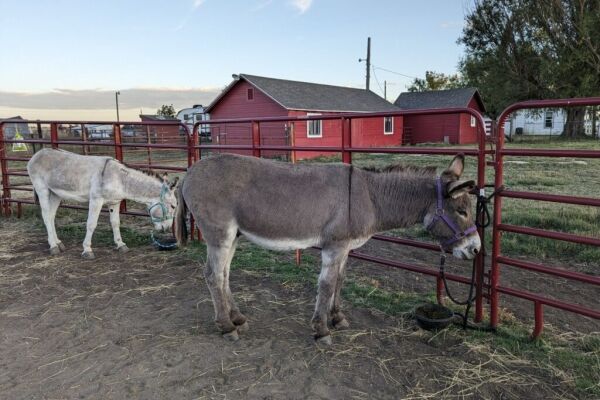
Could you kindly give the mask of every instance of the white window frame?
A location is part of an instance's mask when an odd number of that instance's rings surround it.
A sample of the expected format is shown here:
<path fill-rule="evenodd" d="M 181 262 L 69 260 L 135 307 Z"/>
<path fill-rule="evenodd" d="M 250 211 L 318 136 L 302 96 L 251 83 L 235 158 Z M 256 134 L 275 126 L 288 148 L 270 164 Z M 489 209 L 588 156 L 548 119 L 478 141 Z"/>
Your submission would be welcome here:
<path fill-rule="evenodd" d="M 394 133 L 394 117 L 392 116 L 388 117 L 383 117 L 383 134 L 386 135 L 393 135 Z M 391 123 L 391 131 L 386 131 L 386 119 L 390 119 Z"/>
<path fill-rule="evenodd" d="M 553 129 L 554 115 L 555 114 L 551 111 L 546 111 L 544 114 L 544 129 Z M 548 121 L 550 124 L 550 126 L 548 126 Z"/>
<path fill-rule="evenodd" d="M 308 120 L 306 121 L 307 133 L 307 138 L 322 138 L 323 130 L 322 120 Z M 311 125 L 318 124 L 319 130 L 319 134 L 317 135 L 311 135 L 310 132 Z M 321 113 L 307 113 L 307 116 L 323 115 Z"/>
<path fill-rule="evenodd" d="M 472 127 L 476 127 L 476 123 L 477 121 L 475 117 L 476 116 L 471 115 L 470 118 L 470 126 Z"/>

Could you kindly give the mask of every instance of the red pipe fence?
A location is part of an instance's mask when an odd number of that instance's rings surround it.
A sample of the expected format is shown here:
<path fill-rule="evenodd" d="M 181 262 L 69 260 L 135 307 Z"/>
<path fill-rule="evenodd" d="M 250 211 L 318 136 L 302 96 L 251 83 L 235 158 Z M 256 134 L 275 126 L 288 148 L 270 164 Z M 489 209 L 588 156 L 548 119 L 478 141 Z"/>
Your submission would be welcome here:
<path fill-rule="evenodd" d="M 246 151 L 259 158 L 270 152 L 287 152 L 294 163 L 297 153 L 304 151 L 334 153 L 341 153 L 343 163 L 352 163 L 353 153 L 371 153 L 453 155 L 459 152 L 477 159 L 477 183 L 482 195 L 486 186 L 486 166 L 495 169 L 494 189 L 500 189 L 503 184 L 503 161 L 505 156 L 600 158 L 600 151 L 584 150 L 505 149 L 503 133 L 486 137 L 484 117 L 471 108 L 432 109 L 360 114 L 353 113 L 298 117 L 249 118 L 205 121 L 196 123 L 191 131 L 186 125 L 175 122 L 113 122 L 75 121 L 33 121 L 11 120 L 0 121 L 0 163 L 2 174 L 2 192 L 0 211 L 5 216 L 12 214 L 12 204 L 17 204 L 17 215 L 21 216 L 22 204 L 35 204 L 35 200 L 12 197 L 12 191 L 33 191 L 29 186 L 11 184 L 11 177 L 27 177 L 27 172 L 22 169 L 9 169 L 9 163 L 27 161 L 28 157 L 7 156 L 7 145 L 21 143 L 57 148 L 72 147 L 81 148 L 81 153 L 89 155 L 94 147 L 113 149 L 115 158 L 128 166 L 178 172 L 182 172 L 201 158 L 203 151 Z M 502 286 L 500 282 L 500 264 L 599 286 L 600 278 L 514 259 L 501 255 L 501 231 L 512 232 L 596 246 L 600 246 L 600 240 L 571 234 L 503 224 L 501 218 L 503 197 L 600 207 L 600 199 L 505 190 L 499 193 L 494 202 L 491 268 L 485 271 L 485 253 L 480 253 L 474 260 L 476 289 L 475 308 L 475 322 L 482 322 L 484 302 L 488 301 L 490 310 L 490 324 L 494 329 L 498 324 L 499 294 L 530 300 L 534 303 L 535 326 L 533 336 L 539 336 L 543 327 L 543 306 L 549 306 L 599 319 L 600 312 L 586 307 L 563 302 L 532 293 Z M 352 145 L 352 120 L 395 116 L 457 114 L 469 114 L 476 118 L 478 133 L 478 148 L 401 147 L 356 147 Z M 341 129 L 340 146 L 296 146 L 292 136 L 291 145 L 267 145 L 262 142 L 261 125 L 276 122 L 292 124 L 312 120 L 339 120 Z M 200 126 L 207 125 L 213 127 L 226 124 L 249 125 L 249 144 L 221 144 L 201 143 Z M 371 255 L 352 250 L 350 257 L 435 277 L 437 298 L 442 302 L 444 289 L 438 268 L 420 264 L 413 264 Z M 520 102 L 507 108 L 493 127 L 493 132 L 502 132 L 505 119 L 512 112 L 526 108 L 600 105 L 600 98 Z M 5 126 L 12 123 L 37 125 L 38 138 L 11 140 L 4 138 Z M 152 143 L 150 130 L 156 127 L 177 126 L 183 134 L 174 143 Z M 375 235 L 374 239 L 398 245 L 414 247 L 439 253 L 439 247 L 431 243 L 385 235 Z M 100 141 L 90 140 L 84 126 L 92 124 L 112 124 L 112 138 Z M 67 124 L 81 126 L 81 140 L 59 139 L 59 127 Z M 124 137 L 122 127 L 127 126 L 139 126 L 146 137 L 146 141 L 137 141 Z M 171 151 L 180 158 L 180 163 L 187 166 L 169 164 L 170 160 L 164 159 L 157 164 L 153 151 Z M 447 280 L 470 285 L 470 277 L 446 273 Z M 143 161 L 130 162 L 127 157 L 134 152 L 145 155 Z M 49 125 L 50 138 L 42 138 L 41 125 Z M 122 212 L 132 215 L 148 215 L 144 212 L 127 210 L 123 203 Z M 479 234 L 485 243 L 484 229 L 479 227 Z M 191 234 L 194 239 L 195 226 L 192 222 Z M 67 206 L 73 208 L 85 208 L 77 206 Z"/>

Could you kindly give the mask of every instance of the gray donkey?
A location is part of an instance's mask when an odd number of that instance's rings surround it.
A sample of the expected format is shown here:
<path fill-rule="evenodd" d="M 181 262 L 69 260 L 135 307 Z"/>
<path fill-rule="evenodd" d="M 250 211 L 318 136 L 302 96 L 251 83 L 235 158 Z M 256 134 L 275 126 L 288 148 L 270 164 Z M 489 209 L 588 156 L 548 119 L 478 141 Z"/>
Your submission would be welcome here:
<path fill-rule="evenodd" d="M 119 204 L 124 199 L 129 199 L 146 204 L 155 229 L 169 230 L 172 226 L 174 212 L 177 205 L 175 190 L 177 178 L 170 185 L 165 176 L 161 177 L 127 167 L 112 157 L 100 156 L 85 156 L 61 150 L 43 149 L 33 155 L 27 165 L 28 172 L 39 201 L 43 218 L 47 231 L 51 254 L 55 255 L 65 250 L 65 246 L 57 237 L 54 221 L 56 213 L 62 199 L 83 202 L 89 201 L 89 208 L 86 235 L 83 244 L 83 258 L 94 259 L 94 254 L 91 247 L 92 237 L 103 203 L 109 206 L 110 220 L 115 243 L 119 251 L 128 251 L 127 245 L 122 241 L 120 231 Z"/>
<path fill-rule="evenodd" d="M 315 339 L 322 344 L 331 344 L 328 322 L 336 329 L 348 328 L 349 324 L 341 309 L 341 292 L 345 266 L 349 251 L 361 246 L 375 233 L 397 228 L 409 227 L 420 222 L 440 241 L 441 247 L 461 259 L 472 259 L 480 249 L 480 240 L 474 226 L 469 193 L 475 189 L 474 181 L 459 181 L 464 165 L 464 157 L 458 154 L 441 176 L 436 177 L 434 168 L 422 169 L 395 165 L 381 170 L 362 169 L 344 164 L 291 164 L 238 155 L 224 154 L 205 159 L 191 166 L 178 191 L 178 206 L 175 217 L 175 232 L 179 243 L 183 245 L 187 239 L 186 216 L 188 208 L 195 219 L 207 245 L 207 261 L 204 274 L 211 294 L 215 311 L 215 321 L 226 339 L 235 340 L 248 326 L 245 317 L 236 305 L 229 286 L 229 270 L 239 236 L 243 235 L 251 241 L 265 248 L 276 250 L 302 249 L 314 246 L 322 247 L 322 263 L 316 305 L 312 321 Z"/>

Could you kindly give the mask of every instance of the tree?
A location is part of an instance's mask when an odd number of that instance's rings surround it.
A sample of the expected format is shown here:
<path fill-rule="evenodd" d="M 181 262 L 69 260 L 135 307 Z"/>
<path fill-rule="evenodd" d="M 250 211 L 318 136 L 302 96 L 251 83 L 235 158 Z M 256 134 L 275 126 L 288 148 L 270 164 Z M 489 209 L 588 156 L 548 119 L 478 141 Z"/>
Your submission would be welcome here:
<path fill-rule="evenodd" d="M 466 24 L 459 42 L 465 45 L 465 56 L 460 64 L 461 71 L 468 84 L 479 88 L 490 113 L 495 116 L 508 105 L 517 101 L 530 99 L 591 96 L 600 94 L 600 2 L 596 0 L 475 0 L 473 8 L 466 15 Z M 583 134 L 584 109 L 570 108 L 567 112 L 567 121 L 563 135 L 574 136 Z"/>
<path fill-rule="evenodd" d="M 452 75 L 446 75 L 442 73 L 438 73 L 433 71 L 426 71 L 424 79 L 415 78 L 412 83 L 407 89 L 410 92 L 419 92 L 431 90 L 440 90 L 457 88 L 466 86 L 460 75 L 456 74 Z"/>
<path fill-rule="evenodd" d="M 169 105 L 163 105 L 157 110 L 156 115 L 158 116 L 174 118 L 176 114 L 173 104 Z"/>

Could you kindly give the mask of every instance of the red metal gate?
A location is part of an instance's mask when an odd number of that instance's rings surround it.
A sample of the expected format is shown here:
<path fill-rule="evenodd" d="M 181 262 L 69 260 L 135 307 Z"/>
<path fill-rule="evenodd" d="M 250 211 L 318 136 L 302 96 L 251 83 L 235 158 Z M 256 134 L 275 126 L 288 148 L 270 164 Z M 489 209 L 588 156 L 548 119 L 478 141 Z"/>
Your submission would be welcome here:
<path fill-rule="evenodd" d="M 87 154 L 90 146 L 102 146 L 114 149 L 114 157 L 130 166 L 172 171 L 185 171 L 187 167 L 152 161 L 152 149 L 170 149 L 185 161 L 184 165 L 189 166 L 201 158 L 202 151 L 244 151 L 258 157 L 274 153 L 289 152 L 294 162 L 296 152 L 311 151 L 341 153 L 343 162 L 352 164 L 352 153 L 376 153 L 454 155 L 459 152 L 477 159 L 477 184 L 482 192 L 486 186 L 486 166 L 495 168 L 495 188 L 500 188 L 503 183 L 503 157 L 513 155 L 542 156 L 560 156 L 600 158 L 600 151 L 579 150 L 575 151 L 505 149 L 503 134 L 486 136 L 484 119 L 478 112 L 468 108 L 399 111 L 391 113 L 347 114 L 309 116 L 292 118 L 285 117 L 204 121 L 196 124 L 192 132 L 188 132 L 186 125 L 169 122 L 160 123 L 112 122 L 114 136 L 104 142 L 92 142 L 85 136 L 83 126 L 94 122 L 44 121 L 17 121 L 39 126 L 43 124 L 50 125 L 50 138 L 11 140 L 5 139 L 3 133 L 5 125 L 12 121 L 0 121 L 0 163 L 2 174 L 2 195 L 0 209 L 3 215 L 10 215 L 13 203 L 17 205 L 17 214 L 21 214 L 22 204 L 36 204 L 33 199 L 13 198 L 10 190 L 33 191 L 30 187 L 11 185 L 10 176 L 27 176 L 26 171 L 9 168 L 9 163 L 28 161 L 26 157 L 7 156 L 6 149 L 9 144 L 22 142 L 32 145 L 48 145 L 54 148 L 68 146 L 80 148 L 82 153 Z M 494 205 L 492 265 L 490 271 L 485 271 L 485 256 L 482 252 L 475 258 L 476 285 L 475 322 L 483 320 L 483 307 L 486 300 L 490 303 L 490 321 L 492 328 L 498 325 L 499 293 L 534 301 L 536 327 L 532 335 L 540 335 L 543 324 L 542 307 L 546 305 L 595 318 L 600 318 L 600 311 L 561 302 L 535 294 L 501 286 L 499 264 L 508 265 L 597 285 L 600 281 L 597 277 L 549 268 L 538 264 L 521 261 L 502 256 L 500 232 L 505 231 L 536 235 L 542 237 L 600 246 L 600 240 L 562 233 L 501 224 L 502 197 L 509 197 L 587 205 L 600 206 L 600 199 L 584 198 L 524 192 L 517 192 L 506 190 L 496 200 Z M 388 148 L 356 147 L 352 145 L 352 119 L 379 118 L 392 116 L 449 114 L 464 113 L 474 116 L 477 121 L 479 139 L 477 148 L 401 147 Z M 293 133 L 295 123 L 305 122 L 311 120 L 338 120 L 341 131 L 341 142 L 339 146 L 295 146 L 292 137 L 291 145 L 268 145 L 261 142 L 261 124 L 286 122 Z M 213 127 L 226 124 L 240 126 L 246 124 L 249 134 L 248 145 L 201 144 L 199 135 L 201 124 Z M 435 266 L 408 263 L 354 251 L 349 256 L 359 259 L 430 276 L 435 278 L 438 301 L 442 302 L 444 289 L 440 274 Z M 501 116 L 494 132 L 502 132 L 504 121 L 509 113 L 518 109 L 538 107 L 555 107 L 600 104 L 600 97 L 591 99 L 564 100 L 518 103 L 506 109 Z M 150 136 L 150 125 L 178 125 L 186 134 L 180 143 L 152 143 Z M 385 235 L 376 235 L 373 239 L 438 252 L 440 248 L 435 244 Z M 123 140 L 122 129 L 126 125 L 136 125 L 145 129 L 147 141 L 133 143 Z M 73 124 L 82 126 L 82 140 L 60 139 L 58 133 L 59 124 Z M 129 162 L 123 153 L 135 149 L 148 153 L 145 162 Z M 447 280 L 470 285 L 470 277 L 446 273 Z M 134 212 L 122 210 L 134 215 L 147 215 L 143 212 Z M 484 230 L 480 228 L 479 233 L 485 243 Z"/>
<path fill-rule="evenodd" d="M 502 198 L 511 198 L 587 206 L 600 207 L 600 199 L 532 192 L 504 190 L 499 193 L 494 204 L 493 225 L 492 233 L 493 237 L 492 262 L 490 274 L 490 325 L 496 327 L 499 320 L 499 298 L 501 294 L 517 297 L 533 302 L 534 308 L 535 327 L 532 336 L 536 337 L 541 334 L 543 327 L 543 307 L 548 306 L 598 319 L 600 319 L 600 310 L 582 306 L 553 299 L 547 296 L 503 286 L 500 283 L 500 266 L 504 265 L 599 286 L 600 277 L 551 267 L 537 263 L 524 261 L 502 255 L 502 231 L 600 247 L 600 239 L 549 230 L 513 225 L 502 223 Z M 500 188 L 504 182 L 504 156 L 553 157 L 600 158 L 600 151 L 596 150 L 521 149 L 515 148 L 505 148 L 504 124 L 508 116 L 515 111 L 540 108 L 552 108 L 600 105 L 600 98 L 583 98 L 536 101 L 528 101 L 514 104 L 505 109 L 497 120 L 497 138 L 495 158 L 495 188 Z"/>

